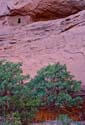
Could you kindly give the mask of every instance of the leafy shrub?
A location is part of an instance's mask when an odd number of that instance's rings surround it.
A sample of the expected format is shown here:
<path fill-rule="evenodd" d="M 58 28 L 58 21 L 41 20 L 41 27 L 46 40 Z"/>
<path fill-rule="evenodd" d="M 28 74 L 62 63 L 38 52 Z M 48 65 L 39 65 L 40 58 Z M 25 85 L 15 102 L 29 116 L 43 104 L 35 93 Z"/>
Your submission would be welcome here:
<path fill-rule="evenodd" d="M 82 100 L 81 99 L 79 96 L 73 98 L 72 95 L 77 92 L 80 91 L 81 82 L 76 80 L 75 80 L 73 75 L 71 75 L 71 73 L 67 71 L 67 69 L 66 65 L 60 65 L 58 62 L 57 64 L 49 65 L 48 66 L 41 69 L 37 74 L 34 79 L 31 80 L 28 85 L 31 90 L 33 95 L 41 99 L 42 100 L 41 105 L 44 106 L 55 105 L 57 107 L 72 106 L 77 104 L 77 105 L 81 103 Z"/>
<path fill-rule="evenodd" d="M 59 116 L 58 120 L 63 123 L 61 124 L 63 125 L 72 125 L 70 124 L 74 121 L 71 119 L 70 119 L 68 115 L 63 114 Z"/>
<path fill-rule="evenodd" d="M 34 117 L 35 112 L 37 111 L 37 107 L 39 104 L 39 99 L 37 97 L 33 97 L 31 93 L 29 88 L 27 86 L 25 82 L 26 81 L 28 80 L 29 76 L 30 75 L 26 75 L 26 76 L 21 73 L 23 73 L 21 68 L 21 64 L 19 63 L 17 64 L 9 62 L 4 61 L 0 61 L 0 115 L 6 117 L 9 115 L 12 117 L 12 113 L 13 114 L 17 112 L 19 115 L 21 122 L 26 125 L 25 122 L 29 121 L 30 120 Z"/>
<path fill-rule="evenodd" d="M 83 125 L 79 122 L 77 122 L 71 119 L 68 115 L 64 114 L 60 114 L 62 115 L 59 115 L 58 119 L 57 117 L 58 122 L 59 120 L 61 124 L 62 122 L 62 125 L 71 125 L 73 122 L 73 125 Z"/>
<path fill-rule="evenodd" d="M 49 106 L 54 105 L 61 108 L 65 106 L 72 106 L 77 104 L 77 105 L 81 103 L 81 98 L 79 97 L 73 97 L 72 95 L 77 92 L 80 91 L 81 82 L 79 81 L 74 80 L 74 76 L 72 76 L 70 72 L 67 71 L 66 65 L 60 65 L 59 63 L 51 65 L 47 65 L 49 66 L 43 68 L 39 71 L 35 77 L 28 82 L 29 76 L 30 75 L 23 75 L 23 73 L 21 67 L 22 66 L 19 62 L 18 64 L 10 62 L 4 61 L 0 61 L 0 116 L 7 117 L 9 116 L 15 120 L 14 122 L 16 125 L 20 124 L 25 125 L 29 122 L 34 118 L 36 113 L 41 106 Z"/>

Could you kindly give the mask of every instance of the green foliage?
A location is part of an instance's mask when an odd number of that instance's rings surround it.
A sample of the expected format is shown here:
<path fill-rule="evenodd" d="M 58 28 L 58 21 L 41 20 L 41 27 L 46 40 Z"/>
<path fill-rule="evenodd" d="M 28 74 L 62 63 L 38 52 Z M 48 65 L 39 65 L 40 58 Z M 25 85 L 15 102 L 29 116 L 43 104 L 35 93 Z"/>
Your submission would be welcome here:
<path fill-rule="evenodd" d="M 36 78 L 32 79 L 28 85 L 31 90 L 33 95 L 40 98 L 42 101 L 41 105 L 44 106 L 53 105 L 61 107 L 64 106 L 70 106 L 74 105 L 78 104 L 77 105 L 81 102 L 81 98 L 79 97 L 77 97 L 73 98 L 72 95 L 77 92 L 80 91 L 81 82 L 79 81 L 74 80 L 74 76 L 72 75 L 71 74 L 71 73 L 67 71 L 67 69 L 66 65 L 60 65 L 58 62 L 57 64 L 49 65 L 48 66 L 41 69 L 35 77 Z"/>
<path fill-rule="evenodd" d="M 70 119 L 68 115 L 62 114 L 61 116 L 60 114 L 58 119 L 61 123 L 62 121 L 62 125 L 70 125 L 73 121 L 74 120 Z"/>
<path fill-rule="evenodd" d="M 19 112 L 16 112 L 12 114 L 13 119 L 13 123 L 11 124 L 16 125 L 22 125 L 20 116 Z"/>
<path fill-rule="evenodd" d="M 38 106 L 40 102 L 38 98 L 37 97 L 33 97 L 29 88 L 27 87 L 26 83 L 27 79 L 28 81 L 29 75 L 26 75 L 26 76 L 21 73 L 23 73 L 21 67 L 22 66 L 19 62 L 18 64 L 4 61 L 0 61 L 0 115 L 3 116 L 7 117 L 10 113 L 10 115 L 14 113 L 16 114 L 16 112 L 18 113 L 21 121 L 22 121 L 22 118 L 24 122 L 26 119 L 31 120 L 34 116 L 34 115 L 38 108 L 36 107 Z"/>
<path fill-rule="evenodd" d="M 81 82 L 79 81 L 74 80 L 74 76 L 69 72 L 67 70 L 66 65 L 60 65 L 59 63 L 51 65 L 48 65 L 48 66 L 41 69 L 34 78 L 35 79 L 31 79 L 28 83 L 29 75 L 23 75 L 23 73 L 21 67 L 22 66 L 19 62 L 18 64 L 10 62 L 4 61 L 0 61 L 0 115 L 3 116 L 8 117 L 8 115 L 14 118 L 14 125 L 25 125 L 33 119 L 40 106 L 46 106 L 55 105 L 56 107 L 60 107 L 76 105 L 77 103 L 77 105 L 81 103 L 81 98 L 79 97 L 75 97 L 74 99 L 72 95 L 77 92 L 80 91 Z"/>
<path fill-rule="evenodd" d="M 74 125 L 81 125 L 81 123 L 79 121 L 77 122 L 71 119 L 68 115 L 64 114 L 60 114 L 62 115 L 58 115 L 60 116 L 56 119 L 62 123 L 62 125 L 71 125 L 72 122 Z"/>

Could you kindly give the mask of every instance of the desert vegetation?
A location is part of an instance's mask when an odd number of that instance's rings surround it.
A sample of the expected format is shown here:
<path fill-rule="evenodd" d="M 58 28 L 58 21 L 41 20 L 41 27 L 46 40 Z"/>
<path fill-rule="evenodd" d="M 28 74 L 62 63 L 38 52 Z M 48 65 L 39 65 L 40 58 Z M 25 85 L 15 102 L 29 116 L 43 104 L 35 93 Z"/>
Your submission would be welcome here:
<path fill-rule="evenodd" d="M 6 61 L 0 61 L 0 114 L 1 118 L 5 118 L 7 123 L 5 124 L 7 125 L 7 124 L 11 125 L 11 119 L 13 120 L 12 125 L 26 125 L 31 122 L 32 122 L 35 117 L 37 112 L 39 112 L 40 107 L 45 107 L 50 108 L 50 105 L 52 108 L 52 106 L 59 110 L 64 109 L 67 107 L 70 108 L 74 106 L 78 106 L 80 107 L 83 102 L 82 98 L 79 96 L 74 96 L 74 94 L 78 93 L 81 89 L 81 81 L 79 81 L 75 80 L 75 78 L 67 69 L 66 65 L 62 65 L 59 63 L 51 65 L 49 65 L 41 69 L 37 73 L 36 75 L 32 80 L 29 75 L 23 75 L 23 72 L 21 66 L 23 65 L 20 63 L 14 63 Z M 60 111 L 60 115 L 62 115 L 61 113 Z"/>

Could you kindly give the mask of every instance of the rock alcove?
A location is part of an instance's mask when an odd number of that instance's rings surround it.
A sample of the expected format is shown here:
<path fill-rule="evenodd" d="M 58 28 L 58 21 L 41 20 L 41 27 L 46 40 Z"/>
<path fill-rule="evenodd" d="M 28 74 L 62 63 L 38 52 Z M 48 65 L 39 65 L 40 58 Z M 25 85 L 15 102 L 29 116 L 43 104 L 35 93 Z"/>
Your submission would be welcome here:
<path fill-rule="evenodd" d="M 30 17 L 31 16 L 25 16 L 18 15 L 14 16 L 7 16 L 6 18 L 7 24 L 13 26 L 22 25 L 26 25 L 31 23 L 32 21 Z"/>

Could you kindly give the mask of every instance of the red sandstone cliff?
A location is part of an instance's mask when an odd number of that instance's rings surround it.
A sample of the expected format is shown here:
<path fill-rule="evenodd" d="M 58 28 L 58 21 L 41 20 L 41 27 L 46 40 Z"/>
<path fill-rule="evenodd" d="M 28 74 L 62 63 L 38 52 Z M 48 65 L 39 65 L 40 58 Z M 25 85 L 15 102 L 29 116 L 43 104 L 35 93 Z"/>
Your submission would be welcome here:
<path fill-rule="evenodd" d="M 84 86 L 85 84 L 85 9 L 85 0 L 0 0 L 0 59 L 6 59 L 17 62 L 23 62 L 23 66 L 24 72 L 29 73 L 33 76 L 34 76 L 37 70 L 41 68 L 41 67 L 50 63 L 54 63 L 59 62 L 67 64 L 69 70 L 75 75 L 78 80 L 82 80 Z"/>

